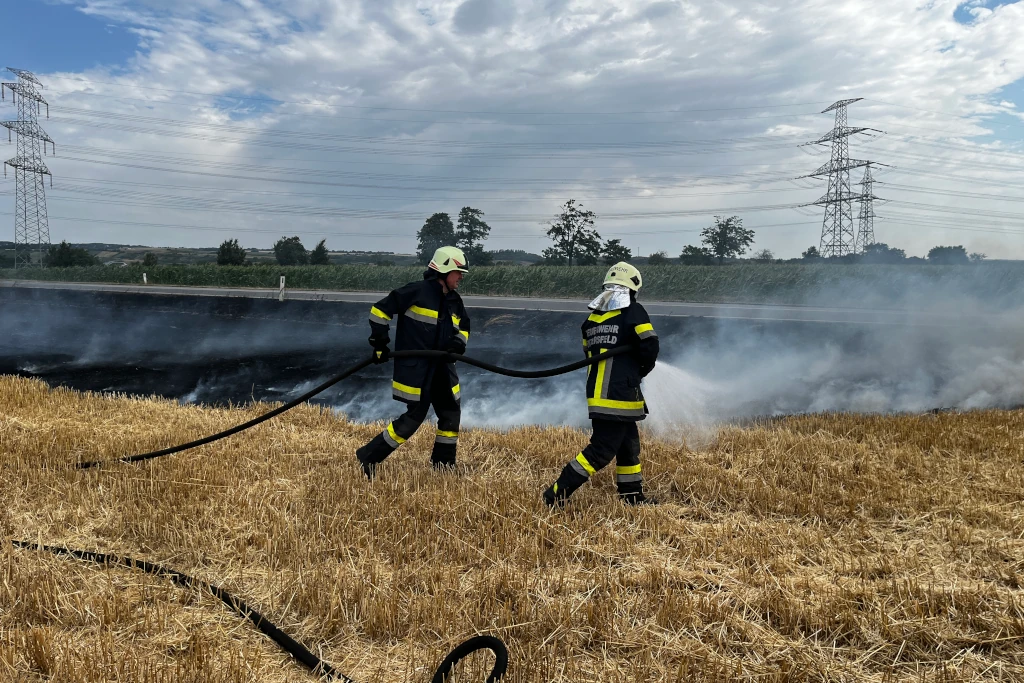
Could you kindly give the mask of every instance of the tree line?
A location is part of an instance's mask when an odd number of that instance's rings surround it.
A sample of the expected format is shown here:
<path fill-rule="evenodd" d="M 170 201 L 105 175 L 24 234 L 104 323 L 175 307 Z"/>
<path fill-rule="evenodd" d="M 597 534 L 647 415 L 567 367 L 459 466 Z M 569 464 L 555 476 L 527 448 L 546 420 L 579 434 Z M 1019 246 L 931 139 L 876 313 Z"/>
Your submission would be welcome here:
<path fill-rule="evenodd" d="M 330 256 L 326 244 L 326 239 L 322 239 L 311 252 L 307 250 L 298 236 L 287 237 L 283 236 L 274 244 L 273 249 L 277 263 L 284 266 L 301 265 L 331 265 Z M 236 266 L 245 265 L 246 261 L 246 251 L 239 243 L 237 238 L 223 241 L 218 249 L 216 261 L 218 265 L 232 265 Z"/>
<path fill-rule="evenodd" d="M 574 199 L 568 199 L 545 231 L 553 243 L 542 251 L 542 259 L 533 265 L 569 266 L 605 264 L 609 265 L 633 258 L 632 251 L 618 239 L 603 240 L 595 225 L 597 217 L 594 211 L 585 209 Z M 483 246 L 491 231 L 482 210 L 465 205 L 459 212 L 457 222 L 453 223 L 448 213 L 438 212 L 429 216 L 417 233 L 417 260 L 426 265 L 438 247 L 454 244 L 465 252 L 470 264 L 476 266 L 493 265 L 496 255 L 528 255 L 520 250 L 487 251 Z M 680 265 L 720 265 L 745 255 L 755 240 L 755 231 L 744 227 L 740 216 L 716 216 L 712 224 L 701 231 L 700 245 L 686 245 L 677 258 Z M 981 253 L 968 253 L 962 245 L 933 247 L 925 258 L 907 257 L 904 250 L 891 247 L 884 243 L 866 245 L 862 253 L 838 257 L 823 258 L 815 246 L 808 247 L 799 258 L 785 260 L 790 263 L 871 263 L 878 264 L 923 263 L 953 265 L 982 262 L 987 256 Z M 305 265 L 331 265 L 331 258 L 323 238 L 311 252 L 307 250 L 298 236 L 281 237 L 273 246 L 276 262 L 282 266 Z M 51 246 L 42 265 L 59 267 L 97 265 L 99 260 L 87 251 L 62 242 L 59 246 Z M 228 239 L 219 246 L 216 261 L 219 265 L 246 265 L 246 251 L 236 239 Z M 648 265 L 666 265 L 673 262 L 665 251 L 656 251 L 646 258 Z M 778 262 L 771 250 L 762 249 L 752 255 L 752 260 L 764 263 Z M 156 254 L 146 253 L 142 265 L 156 266 Z M 377 260 L 377 265 L 394 265 L 392 261 Z"/>

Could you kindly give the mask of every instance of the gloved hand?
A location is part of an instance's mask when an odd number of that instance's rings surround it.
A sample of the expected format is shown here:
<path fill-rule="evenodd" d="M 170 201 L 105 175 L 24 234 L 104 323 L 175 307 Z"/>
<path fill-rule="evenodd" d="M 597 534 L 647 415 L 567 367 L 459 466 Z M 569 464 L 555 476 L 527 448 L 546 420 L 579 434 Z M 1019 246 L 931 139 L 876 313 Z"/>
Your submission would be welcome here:
<path fill-rule="evenodd" d="M 373 347 L 374 351 L 373 359 L 375 364 L 380 364 L 386 362 L 390 359 L 390 351 L 388 347 L 389 339 L 387 336 L 379 337 L 370 336 L 369 341 L 370 345 Z"/>
<path fill-rule="evenodd" d="M 449 340 L 443 350 L 449 353 L 457 354 L 461 355 L 465 353 L 466 349 L 466 343 L 461 337 L 457 336 Z"/>

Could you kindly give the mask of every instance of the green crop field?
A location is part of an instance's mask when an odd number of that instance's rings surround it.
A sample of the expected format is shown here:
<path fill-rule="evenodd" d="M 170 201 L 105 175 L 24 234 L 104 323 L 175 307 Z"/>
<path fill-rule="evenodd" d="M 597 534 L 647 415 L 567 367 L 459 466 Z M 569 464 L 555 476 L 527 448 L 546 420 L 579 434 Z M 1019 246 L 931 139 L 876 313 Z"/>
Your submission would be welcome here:
<path fill-rule="evenodd" d="M 962 296 L 987 303 L 1017 303 L 1024 292 L 1024 261 L 961 266 L 903 265 L 856 265 L 742 264 L 722 266 L 645 266 L 643 295 L 645 299 L 714 302 L 750 302 L 871 306 L 881 302 L 912 301 L 918 295 Z M 274 265 L 238 266 L 195 265 L 103 267 L 0 270 L 0 279 L 141 284 L 144 270 L 149 283 L 163 285 L 277 288 L 279 275 L 285 275 L 288 288 L 360 291 L 386 291 L 422 276 L 422 267 L 387 267 L 359 265 L 281 267 Z M 606 267 L 494 267 L 473 268 L 460 289 L 464 294 L 581 298 L 592 297 L 599 288 Z"/>

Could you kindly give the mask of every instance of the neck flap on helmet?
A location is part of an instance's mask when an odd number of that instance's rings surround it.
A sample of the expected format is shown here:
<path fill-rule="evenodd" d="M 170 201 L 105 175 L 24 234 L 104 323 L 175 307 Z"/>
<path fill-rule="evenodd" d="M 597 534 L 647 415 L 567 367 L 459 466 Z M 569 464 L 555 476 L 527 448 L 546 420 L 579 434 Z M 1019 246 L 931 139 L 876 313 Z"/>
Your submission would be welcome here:
<path fill-rule="evenodd" d="M 622 309 L 628 307 L 631 302 L 629 289 L 622 285 L 612 284 L 604 285 L 604 289 L 588 306 L 589 309 L 599 312 L 605 312 Z"/>

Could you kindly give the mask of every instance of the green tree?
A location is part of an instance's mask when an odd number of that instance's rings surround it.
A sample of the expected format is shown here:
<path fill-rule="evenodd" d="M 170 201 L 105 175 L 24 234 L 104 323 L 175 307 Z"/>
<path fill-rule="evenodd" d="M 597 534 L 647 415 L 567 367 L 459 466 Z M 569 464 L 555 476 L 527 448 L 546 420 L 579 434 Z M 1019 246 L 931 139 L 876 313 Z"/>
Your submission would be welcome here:
<path fill-rule="evenodd" d="M 682 265 L 710 265 L 714 263 L 714 258 L 711 252 L 705 248 L 692 245 L 688 245 L 683 248 L 679 258 Z"/>
<path fill-rule="evenodd" d="M 719 265 L 723 262 L 725 258 L 734 258 L 743 254 L 754 240 L 754 231 L 742 227 L 742 219 L 737 216 L 726 218 L 715 216 L 715 223 L 701 231 L 702 241 L 711 253 L 717 257 Z"/>
<path fill-rule="evenodd" d="M 483 242 L 489 236 L 490 228 L 488 224 L 480 219 L 485 213 L 481 210 L 466 206 L 461 209 L 455 231 L 455 245 L 463 250 L 466 255 L 470 265 L 492 265 L 494 256 L 484 250 Z"/>
<path fill-rule="evenodd" d="M 325 244 L 326 240 L 322 239 L 316 246 L 309 256 L 309 263 L 312 265 L 330 265 L 330 256 Z"/>
<path fill-rule="evenodd" d="M 152 267 L 158 265 L 158 259 L 155 253 L 149 252 L 145 252 L 142 262 L 142 266 L 147 267 Z"/>
<path fill-rule="evenodd" d="M 763 263 L 769 263 L 774 261 L 775 257 L 773 252 L 770 249 L 764 248 L 753 254 L 752 258 L 756 261 Z"/>
<path fill-rule="evenodd" d="M 217 255 L 217 265 L 244 265 L 246 257 L 246 252 L 239 244 L 236 238 L 231 240 L 225 240 L 219 247 Z"/>
<path fill-rule="evenodd" d="M 811 246 L 801 254 L 802 258 L 807 261 L 816 260 L 821 258 L 820 252 L 818 250 L 816 246 Z"/>
<path fill-rule="evenodd" d="M 64 267 L 87 266 L 97 265 L 100 261 L 85 249 L 74 247 L 65 241 L 62 241 L 59 246 L 50 245 L 47 252 L 43 257 L 43 265 L 46 267 Z"/>
<path fill-rule="evenodd" d="M 283 237 L 276 242 L 273 248 L 278 264 L 283 266 L 296 265 L 304 265 L 308 264 L 309 258 L 308 253 L 298 236 L 291 237 Z"/>
<path fill-rule="evenodd" d="M 442 246 L 455 245 L 455 230 L 449 215 L 445 213 L 434 213 L 426 221 L 417 234 L 418 243 L 417 256 L 420 262 L 425 265 L 429 263 L 435 251 Z"/>
<path fill-rule="evenodd" d="M 904 250 L 896 248 L 891 248 L 885 243 L 873 243 L 865 245 L 859 260 L 863 263 L 880 264 L 897 264 L 905 261 L 906 255 Z"/>
<path fill-rule="evenodd" d="M 969 263 L 969 257 L 964 247 L 960 245 L 954 246 L 936 246 L 929 250 L 927 257 L 929 263 L 941 265 L 960 265 Z"/>
<path fill-rule="evenodd" d="M 574 199 L 570 199 L 562 206 L 562 211 L 546 233 L 555 244 L 542 252 L 546 262 L 554 264 L 585 265 L 596 263 L 601 251 L 600 235 L 593 227 L 596 216 L 593 211 L 583 209 L 577 205 Z"/>
<path fill-rule="evenodd" d="M 668 265 L 670 261 L 665 251 L 657 251 L 649 254 L 647 261 L 648 265 L 657 266 L 664 265 Z"/>
<path fill-rule="evenodd" d="M 621 244 L 621 239 L 608 239 L 601 248 L 601 256 L 604 263 L 609 266 L 622 261 L 628 261 L 632 256 L 631 250 L 626 246 Z"/>
<path fill-rule="evenodd" d="M 980 263 L 986 259 L 987 255 L 983 253 L 977 252 L 972 252 L 969 256 L 970 261 L 973 263 Z"/>

